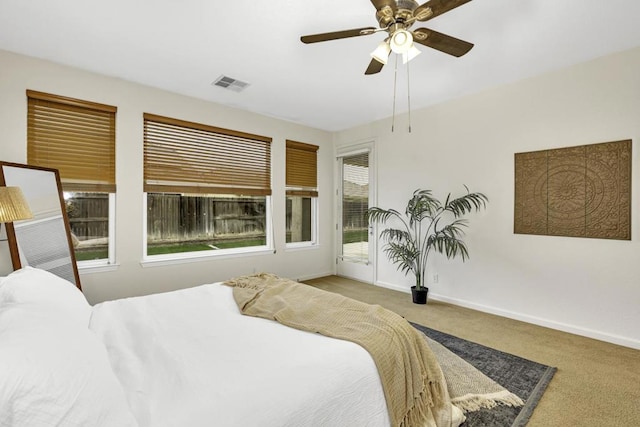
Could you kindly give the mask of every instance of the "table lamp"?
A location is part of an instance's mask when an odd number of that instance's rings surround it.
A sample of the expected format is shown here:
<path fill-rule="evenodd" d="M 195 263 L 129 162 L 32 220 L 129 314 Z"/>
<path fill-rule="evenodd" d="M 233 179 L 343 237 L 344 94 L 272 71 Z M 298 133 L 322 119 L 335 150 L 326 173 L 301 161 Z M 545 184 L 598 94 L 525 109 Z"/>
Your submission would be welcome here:
<path fill-rule="evenodd" d="M 29 219 L 33 217 L 32 213 L 24 196 L 23 193 L 19 187 L 0 187 L 0 223 L 14 222 L 13 221 Z"/>

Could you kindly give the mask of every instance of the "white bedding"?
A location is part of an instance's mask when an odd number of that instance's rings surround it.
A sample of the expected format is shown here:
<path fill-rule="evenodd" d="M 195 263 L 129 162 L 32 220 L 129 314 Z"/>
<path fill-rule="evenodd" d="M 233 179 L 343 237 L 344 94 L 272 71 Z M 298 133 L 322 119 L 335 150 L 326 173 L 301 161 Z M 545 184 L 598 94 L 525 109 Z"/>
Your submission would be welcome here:
<path fill-rule="evenodd" d="M 262 427 L 345 426 L 389 426 L 389 419 L 381 384 L 374 362 L 366 350 L 353 343 L 293 329 L 268 320 L 240 315 L 230 288 L 216 283 L 168 293 L 106 302 L 93 306 L 90 327 L 105 344 L 115 374 L 122 384 L 132 412 L 142 427 L 181 426 L 258 426 Z"/>
<path fill-rule="evenodd" d="M 131 412 L 123 390 L 111 367 L 105 347 L 87 327 L 92 309 L 80 291 L 75 285 L 48 272 L 29 267 L 25 267 L 0 280 L 0 427 L 85 427 L 134 427 L 139 426 Z"/>

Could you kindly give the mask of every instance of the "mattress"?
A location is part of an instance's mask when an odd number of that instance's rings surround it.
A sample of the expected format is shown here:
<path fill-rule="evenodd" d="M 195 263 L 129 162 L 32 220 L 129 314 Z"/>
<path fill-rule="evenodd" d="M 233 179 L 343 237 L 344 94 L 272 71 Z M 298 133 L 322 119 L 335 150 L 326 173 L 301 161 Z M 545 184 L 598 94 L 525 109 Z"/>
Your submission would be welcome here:
<path fill-rule="evenodd" d="M 389 426 L 389 419 L 381 383 L 375 364 L 369 354 L 356 344 L 290 328 L 268 320 L 241 315 L 233 299 L 232 288 L 216 283 L 172 292 L 106 302 L 93 306 L 90 327 L 105 345 L 112 368 L 123 387 L 129 405 L 140 426 L 259 426 L 263 427 L 306 426 Z"/>

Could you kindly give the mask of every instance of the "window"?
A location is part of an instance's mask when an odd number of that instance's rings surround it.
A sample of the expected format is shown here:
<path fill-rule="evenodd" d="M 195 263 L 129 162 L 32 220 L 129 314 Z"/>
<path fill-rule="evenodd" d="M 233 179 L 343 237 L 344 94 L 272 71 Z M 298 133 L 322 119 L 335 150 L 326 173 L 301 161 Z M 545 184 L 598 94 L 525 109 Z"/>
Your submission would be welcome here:
<path fill-rule="evenodd" d="M 286 243 L 290 246 L 308 246 L 316 243 L 317 219 L 316 221 L 318 191 L 317 190 L 317 156 L 318 146 L 294 141 L 286 140 Z"/>
<path fill-rule="evenodd" d="M 194 257 L 196 252 L 205 255 L 239 253 L 260 249 L 272 249 L 269 204 L 271 192 L 271 138 L 148 114 L 144 114 L 144 190 L 146 194 L 146 217 L 147 229 L 145 256 L 153 259 Z"/>
<path fill-rule="evenodd" d="M 30 165 L 59 169 L 75 250 L 75 255 L 80 267 L 113 263 L 114 259 L 113 229 L 115 208 L 115 133 L 116 107 L 66 97 L 27 90 L 28 105 L 27 140 L 27 160 Z"/>
<path fill-rule="evenodd" d="M 370 258 L 367 211 L 369 207 L 369 152 L 359 153 L 360 154 L 346 155 L 342 157 L 342 228 L 341 232 L 342 252 L 342 258 L 355 262 L 368 263 Z"/>

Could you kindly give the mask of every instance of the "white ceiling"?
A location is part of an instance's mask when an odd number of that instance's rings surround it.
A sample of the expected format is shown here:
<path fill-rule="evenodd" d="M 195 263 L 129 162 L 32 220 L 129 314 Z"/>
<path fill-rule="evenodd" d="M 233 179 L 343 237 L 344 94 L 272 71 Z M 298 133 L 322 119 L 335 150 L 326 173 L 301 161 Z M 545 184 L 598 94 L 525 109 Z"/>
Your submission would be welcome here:
<path fill-rule="evenodd" d="M 377 25 L 374 6 L 367 0 L 227 0 L 0 0 L 0 48 L 247 110 L 330 131 L 340 130 L 392 115 L 394 68 L 392 60 L 378 75 L 365 76 L 364 72 L 370 60 L 369 54 L 384 37 L 384 33 L 307 45 L 299 42 L 302 35 Z M 475 0 L 425 23 L 418 23 L 412 28 L 427 27 L 473 43 L 475 47 L 465 56 L 456 58 L 419 45 L 423 53 L 410 63 L 411 108 L 416 109 L 640 45 L 640 0 Z M 241 94 L 210 85 L 221 74 L 251 83 Z M 397 113 L 407 110 L 407 69 L 399 65 Z"/>

